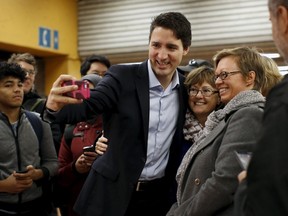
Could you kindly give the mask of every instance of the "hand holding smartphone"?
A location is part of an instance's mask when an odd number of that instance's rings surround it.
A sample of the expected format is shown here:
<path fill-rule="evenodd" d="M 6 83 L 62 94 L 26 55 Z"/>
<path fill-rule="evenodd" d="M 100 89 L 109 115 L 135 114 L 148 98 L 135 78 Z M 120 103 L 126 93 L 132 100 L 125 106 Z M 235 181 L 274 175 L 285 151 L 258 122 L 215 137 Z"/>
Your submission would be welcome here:
<path fill-rule="evenodd" d="M 87 146 L 83 147 L 83 153 L 85 156 L 85 152 L 95 152 L 95 148 L 94 145 L 89 145 L 91 146 Z"/>
<path fill-rule="evenodd" d="M 18 173 L 22 173 L 20 174 L 26 173 L 29 171 L 27 170 L 19 170 L 15 172 Z"/>

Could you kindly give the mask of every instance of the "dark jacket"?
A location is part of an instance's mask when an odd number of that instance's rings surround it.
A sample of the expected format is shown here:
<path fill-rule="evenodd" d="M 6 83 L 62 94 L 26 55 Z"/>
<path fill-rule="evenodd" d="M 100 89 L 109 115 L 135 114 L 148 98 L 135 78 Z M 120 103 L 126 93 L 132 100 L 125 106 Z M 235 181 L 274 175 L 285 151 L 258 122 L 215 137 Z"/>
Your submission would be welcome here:
<path fill-rule="evenodd" d="M 73 207 L 76 200 L 80 192 L 88 174 L 88 173 L 81 174 L 76 171 L 75 164 L 77 160 L 83 152 L 83 147 L 92 145 L 101 135 L 102 127 L 102 119 L 100 115 L 86 122 L 80 122 L 75 125 L 70 125 L 66 127 L 61 144 L 58 157 L 59 163 L 59 167 L 58 174 L 56 178 L 55 192 L 57 193 L 58 203 L 64 205 L 64 208 L 67 204 L 68 215 L 73 216 L 79 215 L 73 211 Z"/>
<path fill-rule="evenodd" d="M 31 91 L 24 95 L 24 99 L 22 105 L 22 107 L 26 110 L 32 111 L 41 114 L 42 111 L 45 106 L 45 99 L 40 97 L 36 92 Z M 55 123 L 51 123 L 50 125 L 53 137 L 53 140 L 54 144 L 57 154 L 58 154 L 62 137 L 63 132 L 65 127 L 65 124 L 60 123 L 56 124 Z"/>
<path fill-rule="evenodd" d="M 124 215 L 130 200 L 134 187 L 140 176 L 145 164 L 147 153 L 147 147 L 149 120 L 149 82 L 147 60 L 141 64 L 112 66 L 102 80 L 91 94 L 91 98 L 82 104 L 66 106 L 58 113 L 57 120 L 67 122 L 84 120 L 89 118 L 89 113 L 94 112 L 97 114 L 103 113 L 103 118 L 105 135 L 109 141 L 109 146 L 106 153 L 95 161 L 78 199 L 75 206 L 76 211 L 84 215 L 92 215 L 119 216 Z M 179 91 L 179 100 L 180 106 L 177 127 L 170 149 L 170 154 L 165 176 L 170 183 L 174 182 L 181 149 L 181 141 L 186 109 L 187 100 L 187 96 L 185 88 L 183 84 L 184 77 L 179 75 L 180 82 Z"/>
<path fill-rule="evenodd" d="M 249 166 L 247 176 L 247 189 L 244 181 L 240 186 L 235 200 L 236 206 L 235 215 L 256 215 L 254 216 L 288 215 L 288 192 L 287 188 L 288 182 L 288 156 L 287 158 L 288 150 L 288 76 L 286 75 L 280 84 L 279 84 L 272 89 L 268 95 L 265 107 L 262 131 L 261 135 L 254 152 Z"/>
<path fill-rule="evenodd" d="M 33 111 L 39 113 L 43 110 L 45 102 L 45 99 L 43 99 L 35 92 L 31 91 L 24 95 L 24 97 L 22 105 L 26 110 Z"/>

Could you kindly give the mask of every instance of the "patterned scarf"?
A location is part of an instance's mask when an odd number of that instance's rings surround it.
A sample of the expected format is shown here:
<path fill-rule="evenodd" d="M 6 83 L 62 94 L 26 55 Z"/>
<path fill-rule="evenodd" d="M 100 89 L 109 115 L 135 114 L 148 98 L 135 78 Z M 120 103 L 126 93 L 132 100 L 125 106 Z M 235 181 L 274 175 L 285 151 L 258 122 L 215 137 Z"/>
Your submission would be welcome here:
<path fill-rule="evenodd" d="M 237 95 L 222 109 L 213 112 L 209 115 L 205 124 L 205 128 L 198 133 L 196 137 L 197 137 L 192 145 L 186 153 L 179 167 L 176 175 L 176 179 L 178 184 L 177 193 L 177 201 L 179 206 L 181 203 L 181 197 L 183 181 L 184 176 L 186 171 L 189 172 L 189 170 L 186 170 L 188 166 L 198 147 L 201 143 L 212 130 L 217 126 L 219 122 L 225 118 L 225 116 L 232 112 L 248 106 L 253 104 L 257 104 L 263 102 L 264 104 L 265 99 L 262 94 L 257 91 L 253 90 L 248 90 L 241 92 Z"/>
<path fill-rule="evenodd" d="M 198 135 L 199 133 L 203 128 L 203 127 L 200 123 L 196 118 L 194 114 L 192 113 L 190 109 L 187 109 L 187 111 L 185 117 L 185 122 L 183 131 L 184 135 L 184 139 L 190 141 L 192 142 L 190 143 L 194 143 L 195 139 L 198 139 Z"/>

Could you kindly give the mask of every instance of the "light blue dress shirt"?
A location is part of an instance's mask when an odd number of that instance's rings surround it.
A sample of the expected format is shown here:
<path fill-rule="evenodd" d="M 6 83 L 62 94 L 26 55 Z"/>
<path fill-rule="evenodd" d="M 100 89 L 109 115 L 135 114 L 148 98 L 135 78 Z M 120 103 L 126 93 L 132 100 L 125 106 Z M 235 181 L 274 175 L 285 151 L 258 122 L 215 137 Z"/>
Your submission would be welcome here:
<path fill-rule="evenodd" d="M 150 96 L 150 104 L 149 125 L 148 140 L 147 159 L 143 170 L 140 177 L 140 180 L 151 180 L 165 176 L 165 169 L 168 163 L 170 146 L 171 145 L 173 136 L 175 132 L 179 113 L 179 99 L 178 95 L 179 93 L 177 89 L 179 86 L 179 78 L 176 71 L 173 77 L 172 81 L 166 89 L 163 88 L 152 70 L 150 61 L 148 61 L 149 84 Z"/>

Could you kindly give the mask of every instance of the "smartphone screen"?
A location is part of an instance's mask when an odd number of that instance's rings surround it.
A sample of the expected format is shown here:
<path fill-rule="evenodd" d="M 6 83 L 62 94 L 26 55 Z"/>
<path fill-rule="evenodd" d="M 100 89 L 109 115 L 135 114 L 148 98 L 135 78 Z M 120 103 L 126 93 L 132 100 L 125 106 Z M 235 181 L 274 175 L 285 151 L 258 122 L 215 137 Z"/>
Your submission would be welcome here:
<path fill-rule="evenodd" d="M 236 157 L 239 163 L 243 170 L 247 170 L 248 166 L 252 156 L 252 152 L 241 152 L 235 151 Z"/>
<path fill-rule="evenodd" d="M 83 147 L 83 153 L 88 152 L 95 152 L 95 148 L 92 144 L 91 146 L 87 146 Z"/>
<path fill-rule="evenodd" d="M 22 171 L 19 170 L 15 172 L 18 173 L 27 173 L 29 171 L 27 170 L 20 170 Z"/>

